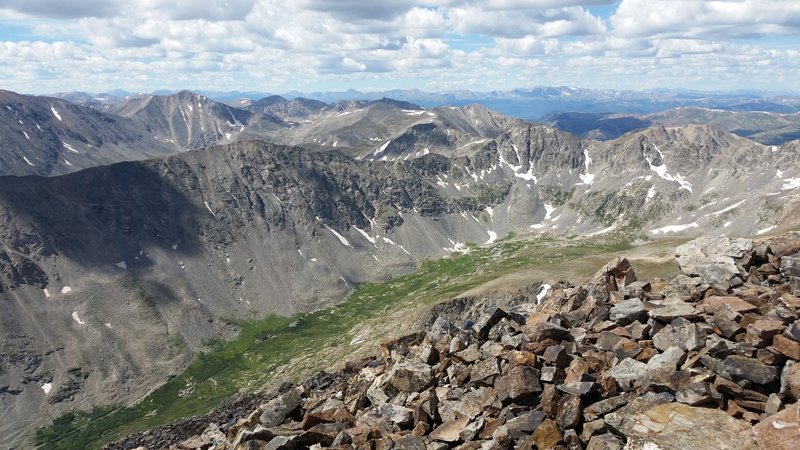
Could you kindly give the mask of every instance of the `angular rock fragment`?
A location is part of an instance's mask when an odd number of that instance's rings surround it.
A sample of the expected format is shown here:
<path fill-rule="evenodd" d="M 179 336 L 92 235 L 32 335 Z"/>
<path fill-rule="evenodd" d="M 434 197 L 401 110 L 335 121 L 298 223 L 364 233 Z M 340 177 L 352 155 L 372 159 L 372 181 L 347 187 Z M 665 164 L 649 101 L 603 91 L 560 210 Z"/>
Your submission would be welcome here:
<path fill-rule="evenodd" d="M 529 436 L 532 432 L 538 428 L 545 418 L 545 414 L 541 411 L 531 411 L 519 414 L 507 421 L 505 425 L 506 433 L 513 439 L 518 439 L 524 436 Z"/>
<path fill-rule="evenodd" d="M 387 381 L 390 385 L 403 392 L 417 392 L 421 391 L 430 385 L 433 375 L 431 366 L 424 363 L 412 360 L 405 360 L 397 363 L 393 366 L 387 374 Z"/>
<path fill-rule="evenodd" d="M 792 450 L 797 448 L 800 441 L 800 420 L 798 417 L 798 403 L 789 406 L 782 411 L 768 417 L 753 427 L 752 432 L 759 449 L 764 450 Z"/>
<path fill-rule="evenodd" d="M 766 384 L 777 380 L 779 376 L 779 367 L 769 366 L 756 359 L 738 355 L 731 355 L 726 358 L 724 362 L 724 369 L 730 374 L 753 382 L 759 384 Z"/>
<path fill-rule="evenodd" d="M 627 358 L 617 365 L 605 372 L 605 376 L 609 377 L 614 379 L 619 387 L 625 391 L 631 390 L 640 385 L 647 373 L 647 365 L 639 361 L 629 358 Z"/>
<path fill-rule="evenodd" d="M 280 424 L 290 415 L 299 408 L 302 401 L 301 395 L 302 391 L 302 387 L 297 387 L 289 390 L 275 398 L 263 406 L 263 411 L 260 417 L 260 423 L 266 426 L 275 426 Z"/>
<path fill-rule="evenodd" d="M 622 450 L 624 445 L 620 438 L 610 433 L 592 436 L 587 445 L 585 450 Z"/>
<path fill-rule="evenodd" d="M 757 311 L 758 307 L 750 303 L 735 296 L 711 296 L 704 299 L 701 304 L 707 313 L 715 314 L 718 309 L 724 305 L 726 305 L 733 310 L 740 314 Z"/>
<path fill-rule="evenodd" d="M 537 449 L 551 449 L 557 445 L 558 443 L 562 441 L 563 437 L 555 422 L 549 419 L 547 419 L 539 425 L 533 433 L 532 437 Z"/>
<path fill-rule="evenodd" d="M 610 319 L 622 325 L 626 325 L 638 320 L 646 320 L 647 313 L 646 313 L 643 302 L 638 298 L 632 298 L 616 304 L 610 310 Z"/>
<path fill-rule="evenodd" d="M 434 429 L 429 436 L 432 441 L 455 442 L 460 439 L 460 434 L 470 421 L 467 417 L 460 417 L 443 423 Z"/>
<path fill-rule="evenodd" d="M 494 384 L 494 388 L 497 392 L 498 398 L 502 401 L 510 400 L 515 402 L 525 396 L 541 392 L 542 388 L 539 382 L 539 373 L 536 369 L 526 366 L 515 366 L 509 370 L 508 374 L 497 379 Z"/>
<path fill-rule="evenodd" d="M 657 320 L 664 322 L 669 322 L 678 318 L 695 319 L 699 317 L 699 312 L 691 305 L 687 303 L 677 303 L 673 304 L 670 304 L 659 307 L 648 312 L 649 316 Z"/>

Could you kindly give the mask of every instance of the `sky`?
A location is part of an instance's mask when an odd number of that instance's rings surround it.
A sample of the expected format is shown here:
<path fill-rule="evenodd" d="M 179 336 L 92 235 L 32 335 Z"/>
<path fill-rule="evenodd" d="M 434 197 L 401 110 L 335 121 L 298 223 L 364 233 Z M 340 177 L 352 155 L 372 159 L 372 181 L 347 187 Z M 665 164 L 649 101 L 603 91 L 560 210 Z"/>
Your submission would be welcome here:
<path fill-rule="evenodd" d="M 571 86 L 602 89 L 658 89 L 800 91 L 800 1 L 794 0 L 586 0 L 108 0 L 3 0 L 0 4 L 0 89 L 35 94 L 74 91 L 101 92 L 116 89 L 147 93 L 160 89 L 197 89 L 223 91 L 262 92 L 415 89 L 426 91 L 462 90 L 488 91 L 541 86 Z"/>

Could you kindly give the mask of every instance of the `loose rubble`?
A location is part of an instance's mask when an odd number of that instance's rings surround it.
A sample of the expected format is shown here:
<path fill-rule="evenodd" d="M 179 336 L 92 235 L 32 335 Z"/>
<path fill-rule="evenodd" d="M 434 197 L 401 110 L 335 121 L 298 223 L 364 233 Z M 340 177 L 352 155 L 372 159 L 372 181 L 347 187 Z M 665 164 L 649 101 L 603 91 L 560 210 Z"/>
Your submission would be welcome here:
<path fill-rule="evenodd" d="M 205 430 L 173 442 L 168 448 L 232 450 L 257 449 L 557 449 L 577 450 L 714 448 L 719 449 L 791 449 L 800 443 L 800 402 L 800 234 L 789 234 L 767 240 L 698 240 L 678 248 L 676 257 L 683 273 L 670 280 L 638 281 L 627 259 L 615 259 L 581 287 L 559 282 L 538 306 L 536 298 L 505 310 L 494 306 L 472 320 L 454 324 L 439 316 L 427 333 L 416 333 L 382 345 L 382 357 L 351 363 L 336 375 L 322 372 L 301 386 L 285 385 L 255 409 L 237 420 L 209 422 Z M 114 449 L 153 448 L 148 436 L 162 436 L 155 430 L 109 446 Z"/>

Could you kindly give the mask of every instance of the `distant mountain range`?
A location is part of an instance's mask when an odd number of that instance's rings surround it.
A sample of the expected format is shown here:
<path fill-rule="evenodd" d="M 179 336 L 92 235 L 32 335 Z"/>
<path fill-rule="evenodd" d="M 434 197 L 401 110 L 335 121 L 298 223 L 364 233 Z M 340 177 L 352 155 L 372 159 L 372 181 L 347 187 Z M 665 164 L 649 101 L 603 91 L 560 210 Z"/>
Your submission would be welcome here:
<path fill-rule="evenodd" d="M 542 122 L 585 138 L 604 140 L 613 139 L 631 131 L 642 129 L 655 124 L 670 126 L 679 126 L 691 124 L 700 124 L 709 125 L 756 141 L 766 145 L 776 145 L 800 138 L 800 113 L 779 113 L 756 109 L 762 102 L 754 102 L 728 110 L 697 107 L 678 107 L 663 111 L 648 114 L 598 113 L 571 112 L 551 114 L 542 119 Z M 771 104 L 766 106 L 780 109 L 775 104 Z"/>
<path fill-rule="evenodd" d="M 262 139 L 314 149 L 334 148 L 350 155 L 365 157 L 387 143 L 389 151 L 381 156 L 389 157 L 398 145 L 415 147 L 417 152 L 448 152 L 453 144 L 463 145 L 489 136 L 515 120 L 551 110 L 562 111 L 544 116 L 539 121 L 588 139 L 608 140 L 658 123 L 667 126 L 707 124 L 768 145 L 777 145 L 800 137 L 800 98 L 789 96 L 760 97 L 756 94 L 705 94 L 665 91 L 640 92 L 587 90 L 562 87 L 483 93 L 472 92 L 428 93 L 417 90 L 396 90 L 379 93 L 348 92 L 303 94 L 296 96 L 235 97 L 242 93 L 213 93 L 220 102 L 207 95 L 186 91 L 155 95 L 115 91 L 103 94 L 59 93 L 54 97 L 28 96 L 0 90 L 0 174 L 58 175 L 103 164 L 154 157 L 246 139 Z M 466 125 L 477 120 L 480 124 Z"/>
<path fill-rule="evenodd" d="M 343 100 L 374 100 L 389 98 L 410 102 L 428 108 L 438 106 L 462 106 L 477 103 L 501 113 L 525 120 L 537 120 L 549 114 L 560 112 L 577 111 L 587 113 L 629 113 L 644 114 L 682 106 L 693 106 L 734 111 L 764 111 L 786 114 L 800 111 L 800 95 L 756 92 L 728 92 L 718 93 L 684 90 L 659 90 L 637 91 L 588 89 L 559 86 L 484 92 L 467 90 L 435 92 L 427 92 L 416 89 L 398 89 L 368 92 L 353 90 L 337 92 L 308 92 L 292 91 L 280 94 L 285 99 L 303 98 L 332 103 Z M 229 92 L 197 90 L 196 93 L 233 106 L 240 106 L 242 102 L 253 101 L 275 95 L 269 92 Z M 130 98 L 144 95 L 117 90 L 101 95 L 78 93 L 53 94 L 53 96 L 68 99 L 82 97 L 87 104 L 92 103 L 98 98 L 107 98 L 106 103 L 115 103 L 126 97 Z M 178 91 L 160 90 L 151 95 L 171 95 Z"/>

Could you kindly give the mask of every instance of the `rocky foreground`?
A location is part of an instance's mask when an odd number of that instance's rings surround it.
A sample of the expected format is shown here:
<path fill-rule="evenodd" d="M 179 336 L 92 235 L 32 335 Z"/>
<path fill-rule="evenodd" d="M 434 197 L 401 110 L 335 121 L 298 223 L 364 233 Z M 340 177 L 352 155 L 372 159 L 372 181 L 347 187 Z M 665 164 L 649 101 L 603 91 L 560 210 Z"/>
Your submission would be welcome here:
<path fill-rule="evenodd" d="M 315 448 L 364 449 L 410 448 L 415 449 L 688 449 L 788 449 L 800 446 L 800 319 L 800 234 L 789 234 L 761 241 L 718 239 L 700 239 L 679 247 L 675 255 L 683 273 L 670 280 L 638 281 L 627 259 L 614 260 L 583 286 L 559 285 L 518 305 L 485 308 L 480 314 L 458 320 L 442 315 L 433 319 L 427 331 L 382 344 L 382 356 L 350 364 L 337 374 L 321 373 L 302 385 L 286 385 L 264 397 L 249 397 L 219 408 L 207 417 L 190 419 L 110 445 L 111 449 L 154 448 L 205 449 L 292 449 Z"/>

